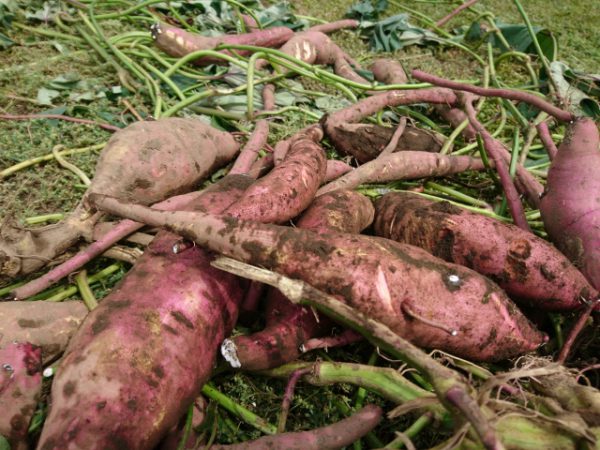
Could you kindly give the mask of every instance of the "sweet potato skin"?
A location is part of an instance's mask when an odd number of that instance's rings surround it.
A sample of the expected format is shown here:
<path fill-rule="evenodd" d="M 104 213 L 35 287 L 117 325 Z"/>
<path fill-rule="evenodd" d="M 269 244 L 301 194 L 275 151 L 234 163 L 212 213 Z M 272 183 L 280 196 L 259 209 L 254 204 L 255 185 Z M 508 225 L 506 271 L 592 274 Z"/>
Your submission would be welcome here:
<path fill-rule="evenodd" d="M 295 359 L 300 355 L 300 346 L 310 338 L 321 335 L 329 330 L 332 325 L 331 321 L 322 316 L 317 320 L 316 312 L 302 306 L 291 303 L 279 290 L 271 289 L 267 295 L 266 309 L 265 313 L 266 323 L 264 330 L 245 336 L 239 336 L 225 341 L 222 347 L 222 354 L 235 367 L 239 367 L 243 370 L 264 370 L 282 365 Z M 322 196 L 316 199 L 297 221 L 296 226 L 318 232 L 335 231 L 353 233 L 357 233 L 370 225 L 373 220 L 374 209 L 370 201 L 364 196 L 356 192 L 340 190 Z"/>
<path fill-rule="evenodd" d="M 514 299 L 522 300 L 537 308 L 548 310 L 570 310 L 580 308 L 583 304 L 582 300 L 590 300 L 599 295 L 577 269 L 558 251 L 546 241 L 513 225 L 505 224 L 490 218 L 469 212 L 445 202 L 435 202 L 409 192 L 395 192 L 384 195 L 376 203 L 376 219 L 374 228 L 377 235 L 397 241 L 417 246 L 442 259 L 471 268 L 495 281 Z"/>
<path fill-rule="evenodd" d="M 201 180 L 231 160 L 239 150 L 239 145 L 230 134 L 218 130 L 198 120 L 175 118 L 167 118 L 156 121 L 137 122 L 113 135 L 99 157 L 94 178 L 89 191 L 115 196 L 145 204 L 153 203 L 183 192 L 187 192 Z"/>
<path fill-rule="evenodd" d="M 288 41 L 295 33 L 289 28 L 285 27 L 275 27 L 263 30 L 258 30 L 248 33 L 237 35 L 225 35 L 214 37 L 208 37 L 188 32 L 175 26 L 162 23 L 157 23 L 151 26 L 152 37 L 158 47 L 171 56 L 181 57 L 199 50 L 211 50 L 222 44 L 247 45 L 252 45 L 264 47 L 276 47 Z M 215 63 L 224 63 L 221 58 L 207 56 L 194 60 L 195 65 L 205 65 Z M 251 52 L 240 50 L 238 54 L 247 55 Z M 230 54 L 230 52 L 224 51 L 223 53 Z"/>
<path fill-rule="evenodd" d="M 546 337 L 534 328 L 501 289 L 491 281 L 469 269 L 442 261 L 421 249 L 381 238 L 336 233 L 316 234 L 307 230 L 287 228 L 196 213 L 176 212 L 166 213 L 95 195 L 92 201 L 103 209 L 157 226 L 164 226 L 210 249 L 252 264 L 265 267 L 293 278 L 305 280 L 315 287 L 338 297 L 351 306 L 386 325 L 400 335 L 423 347 L 442 349 L 469 359 L 494 361 L 518 355 L 533 350 L 545 341 Z"/>
<path fill-rule="evenodd" d="M 51 302 L 38 301 L 34 302 L 6 302 L 0 303 L 0 349 L 9 345 L 13 342 L 26 343 L 28 342 L 40 348 L 43 362 L 47 363 L 55 358 L 64 351 L 70 339 L 88 313 L 86 306 L 80 301 L 68 301 L 57 303 Z"/>
<path fill-rule="evenodd" d="M 237 318 L 237 307 L 247 283 L 209 266 L 213 255 L 199 247 L 192 247 L 178 254 L 173 253 L 173 245 L 181 240 L 180 236 L 163 231 L 159 233 L 147 250 L 125 277 L 87 318 L 73 338 L 54 380 L 52 390 L 52 406 L 40 439 L 39 449 L 152 449 L 165 432 L 175 424 L 198 393 L 201 386 L 209 377 L 218 346 L 232 328 Z M 238 197 L 251 181 L 247 176 L 228 176 L 220 184 L 221 202 L 215 201 L 216 186 L 209 195 L 199 197 L 188 208 L 220 212 Z"/>
<path fill-rule="evenodd" d="M 27 450 L 28 446 L 27 437 L 29 423 L 35 411 L 41 389 L 42 376 L 41 349 L 29 343 L 12 343 L 0 349 L 0 412 L 0 434 L 8 440 L 12 450 Z"/>
<path fill-rule="evenodd" d="M 247 189 L 241 198 L 226 211 L 228 215 L 238 218 L 249 218 L 265 223 L 281 223 L 299 214 L 310 204 L 326 174 L 326 158 L 324 150 L 312 139 L 307 136 L 303 136 L 291 142 L 290 149 L 282 163 Z M 285 215 L 281 215 L 281 211 L 286 211 Z"/>
<path fill-rule="evenodd" d="M 545 191 L 540 203 L 540 210 L 543 222 L 550 238 L 555 244 L 583 273 L 596 289 L 600 289 L 600 249 L 598 245 L 600 224 L 600 196 L 598 186 L 598 173 L 600 173 L 600 152 L 599 148 L 600 138 L 597 126 L 591 118 L 581 118 L 568 125 L 564 140 L 559 147 L 558 152 L 549 169 Z"/>

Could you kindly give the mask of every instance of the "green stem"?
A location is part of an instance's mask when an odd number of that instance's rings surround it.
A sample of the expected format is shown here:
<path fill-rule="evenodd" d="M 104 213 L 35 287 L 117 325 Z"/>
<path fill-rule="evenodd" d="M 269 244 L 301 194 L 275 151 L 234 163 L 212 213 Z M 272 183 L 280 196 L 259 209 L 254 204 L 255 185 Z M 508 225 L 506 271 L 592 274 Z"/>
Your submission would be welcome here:
<path fill-rule="evenodd" d="M 83 301 L 87 308 L 91 311 L 97 307 L 98 303 L 89 285 L 87 274 L 87 270 L 82 270 L 76 275 L 75 279 L 77 287 L 78 288 Z"/>
<path fill-rule="evenodd" d="M 234 401 L 229 397 L 220 392 L 208 383 L 202 387 L 202 393 L 209 398 L 217 402 L 222 407 L 246 423 L 266 434 L 271 435 L 276 434 L 277 430 L 275 426 Z"/>
<path fill-rule="evenodd" d="M 80 38 L 66 34 L 41 28 L 31 27 L 17 22 L 13 22 L 11 26 L 27 31 L 31 33 L 64 40 L 70 41 L 76 43 L 83 43 L 83 40 Z"/>
<path fill-rule="evenodd" d="M 431 414 L 425 413 L 419 417 L 416 421 L 412 423 L 410 427 L 403 432 L 403 435 L 410 439 L 416 436 L 429 425 L 432 421 Z M 405 440 L 399 437 L 392 441 L 383 448 L 388 449 L 402 449 L 405 445 Z"/>
<path fill-rule="evenodd" d="M 252 121 L 254 114 L 254 77 L 256 62 L 259 58 L 265 57 L 265 52 L 257 52 L 253 53 L 248 62 L 247 77 L 247 114 L 247 118 Z"/>
<path fill-rule="evenodd" d="M 444 186 L 434 182 L 428 182 L 424 185 L 426 189 L 431 189 L 443 193 L 452 197 L 458 201 L 466 203 L 473 206 L 481 207 L 485 209 L 489 209 L 489 205 L 484 201 L 474 198 L 452 188 L 447 186 Z"/>
<path fill-rule="evenodd" d="M 121 11 L 112 13 L 100 14 L 96 16 L 97 20 L 120 18 L 118 17 L 130 15 L 133 12 L 140 10 L 145 10 L 147 6 L 155 4 L 164 2 L 164 0 L 146 0 L 136 5 Z"/>
<path fill-rule="evenodd" d="M 24 221 L 27 225 L 34 225 L 42 223 L 51 222 L 56 222 L 61 220 L 64 218 L 64 214 L 60 213 L 56 213 L 54 214 L 48 214 L 25 218 Z"/>

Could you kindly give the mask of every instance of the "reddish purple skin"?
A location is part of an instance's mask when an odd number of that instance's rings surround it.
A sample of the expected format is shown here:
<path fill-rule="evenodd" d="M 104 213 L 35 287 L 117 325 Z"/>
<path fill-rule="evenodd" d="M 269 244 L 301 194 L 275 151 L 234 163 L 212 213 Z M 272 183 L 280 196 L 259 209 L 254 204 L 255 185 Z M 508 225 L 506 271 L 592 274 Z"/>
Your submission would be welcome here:
<path fill-rule="evenodd" d="M 221 44 L 240 45 L 250 45 L 262 47 L 278 47 L 290 39 L 295 33 L 288 27 L 275 27 L 263 30 L 258 30 L 238 35 L 224 35 L 216 37 L 207 37 L 185 31 L 174 26 L 158 22 L 151 27 L 152 36 L 157 46 L 171 56 L 180 57 L 199 50 L 212 50 Z M 205 65 L 215 63 L 225 63 L 222 58 L 206 56 L 192 61 L 197 65 Z M 244 50 L 236 50 L 236 52 L 243 56 L 249 55 L 251 52 Z M 230 51 L 221 51 L 225 54 L 232 55 Z"/>
<path fill-rule="evenodd" d="M 306 137 L 302 137 L 293 142 L 283 162 L 262 178 L 257 181 L 245 191 L 242 197 L 226 211 L 227 215 L 238 218 L 248 218 L 265 223 L 282 223 L 299 214 L 310 204 L 326 174 L 326 159 L 324 151 L 316 142 Z"/>
<path fill-rule="evenodd" d="M 231 275 L 211 267 L 212 254 L 199 247 L 192 247 L 179 254 L 172 253 L 173 245 L 181 240 L 181 236 L 161 231 L 122 281 L 88 316 L 72 340 L 53 383 L 51 408 L 39 444 L 39 449 L 152 449 L 165 432 L 176 424 L 210 375 L 218 346 L 234 326 L 246 283 Z M 231 176 L 219 183 L 222 192 L 199 197 L 187 207 L 207 211 L 220 212 L 240 195 L 252 180 L 242 176 Z"/>
<path fill-rule="evenodd" d="M 599 181 L 600 168 L 599 131 L 594 121 L 588 118 L 581 118 L 568 125 L 564 140 L 561 144 L 549 170 L 544 194 L 540 203 L 540 210 L 543 222 L 550 238 L 555 244 L 583 273 L 596 289 L 600 289 L 600 196 Z"/>
<path fill-rule="evenodd" d="M 349 417 L 331 425 L 308 431 L 283 433 L 272 436 L 266 436 L 253 441 L 229 445 L 212 445 L 211 450 L 263 450 L 267 449 L 304 450 L 339 450 L 353 443 L 368 433 L 378 425 L 382 417 L 382 410 L 377 405 L 368 405 Z"/>
<path fill-rule="evenodd" d="M 546 241 L 513 225 L 503 223 L 493 219 L 458 208 L 446 202 L 435 202 L 409 192 L 393 192 L 385 195 L 378 200 L 376 210 L 375 233 L 379 236 L 417 246 L 442 259 L 471 268 L 495 281 L 515 300 L 521 300 L 532 306 L 546 310 L 571 310 L 581 308 L 584 300 L 593 300 L 598 294 L 581 273 L 554 247 Z"/>
<path fill-rule="evenodd" d="M 260 332 L 245 336 L 238 336 L 232 339 L 236 347 L 236 355 L 243 370 L 264 370 L 280 366 L 297 358 L 300 354 L 300 346 L 309 339 L 323 335 L 331 329 L 332 323 L 326 316 L 320 316 L 318 320 L 315 312 L 308 308 L 291 303 L 279 290 L 271 289 L 267 297 L 266 318 L 266 328 Z M 364 195 L 351 191 L 335 191 L 317 198 L 295 225 L 301 228 L 309 229 L 320 233 L 333 230 L 352 233 L 358 233 L 371 224 L 374 214 L 373 205 Z"/>
<path fill-rule="evenodd" d="M 163 212 L 95 195 L 93 201 L 104 210 L 157 226 L 164 226 L 216 252 L 308 282 L 315 287 L 339 298 L 353 308 L 386 325 L 399 335 L 422 347 L 442 349 L 468 359 L 483 361 L 494 361 L 516 356 L 535 349 L 548 339 L 532 325 L 498 286 L 470 269 L 443 261 L 418 248 L 385 239 L 338 233 L 317 234 L 307 230 L 291 228 L 188 212 Z M 451 329 L 459 333 L 455 336 L 450 334 Z"/>
<path fill-rule="evenodd" d="M 0 349 L 0 434 L 6 438 L 10 444 L 12 450 L 24 450 L 28 449 L 27 437 L 29 424 L 37 405 L 41 389 L 42 375 L 41 349 L 29 343 L 10 343 Z"/>

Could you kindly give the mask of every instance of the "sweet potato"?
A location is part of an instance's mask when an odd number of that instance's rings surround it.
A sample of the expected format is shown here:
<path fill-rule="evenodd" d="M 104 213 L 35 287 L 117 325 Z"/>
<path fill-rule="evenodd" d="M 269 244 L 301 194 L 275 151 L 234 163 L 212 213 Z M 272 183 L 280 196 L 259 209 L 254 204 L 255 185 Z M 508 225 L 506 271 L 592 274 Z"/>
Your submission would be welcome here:
<path fill-rule="evenodd" d="M 394 132 L 393 128 L 372 124 L 339 123 L 330 127 L 330 139 L 336 150 L 353 157 L 361 164 L 375 159 L 388 144 Z M 393 151 L 396 152 L 410 150 L 437 153 L 442 147 L 444 140 L 441 136 L 434 132 L 415 127 L 409 124 L 406 127 Z"/>
<path fill-rule="evenodd" d="M 181 57 L 199 50 L 212 50 L 222 44 L 237 45 L 251 45 L 263 47 L 277 47 L 289 40 L 295 33 L 288 27 L 275 27 L 238 35 L 225 35 L 214 37 L 208 37 L 186 31 L 177 27 L 163 23 L 155 23 L 150 28 L 152 37 L 158 47 L 171 56 Z M 224 62 L 222 58 L 205 56 L 192 61 L 197 65 L 219 64 Z M 248 51 L 239 50 L 235 52 L 243 56 L 248 55 Z M 221 52 L 231 55 L 229 51 Z"/>
<path fill-rule="evenodd" d="M 332 65 L 335 73 L 352 81 L 363 84 L 370 84 L 368 81 L 356 73 L 352 67 L 360 68 L 356 62 L 351 58 L 336 44 L 325 34 L 319 31 L 310 30 L 302 32 L 298 32 L 285 43 L 279 50 L 302 61 L 311 64 Z"/>
<path fill-rule="evenodd" d="M 235 324 L 238 306 L 247 283 L 210 266 L 211 255 L 203 249 L 194 246 L 175 254 L 172 247 L 182 239 L 178 236 L 164 231 L 159 233 L 143 255 L 120 283 L 88 316 L 71 341 L 53 382 L 52 391 L 52 405 L 40 439 L 39 449 L 140 449 L 153 448 L 167 430 L 174 426 L 209 377 L 218 346 Z M 229 176 L 220 183 L 221 203 L 213 202 L 215 196 L 200 196 L 188 208 L 220 212 L 238 197 L 251 181 L 247 176 Z"/>
<path fill-rule="evenodd" d="M 64 351 L 71 337 L 75 332 L 89 311 L 81 301 L 69 301 L 60 303 L 37 301 L 35 302 L 20 302 L 0 303 L 0 349 L 9 346 L 12 342 L 25 343 L 30 343 L 40 348 L 42 360 L 45 364 L 53 360 Z"/>
<path fill-rule="evenodd" d="M 585 300 L 593 300 L 598 294 L 585 278 L 559 251 L 546 241 L 513 225 L 503 223 L 485 216 L 474 214 L 445 202 L 434 202 L 416 194 L 405 192 L 395 192 L 384 195 L 376 203 L 375 233 L 380 236 L 420 247 L 432 254 L 445 260 L 471 268 L 495 281 L 515 300 L 522 300 L 537 308 L 548 310 L 568 310 L 580 308 Z"/>
<path fill-rule="evenodd" d="M 338 450 L 346 447 L 359 439 L 376 427 L 381 420 L 382 410 L 378 406 L 368 405 L 349 417 L 331 425 L 308 431 L 283 433 L 271 436 L 266 436 L 253 441 L 229 445 L 212 445 L 211 450 L 254 450 L 275 449 L 298 450 Z"/>
<path fill-rule="evenodd" d="M 29 343 L 12 343 L 0 350 L 0 412 L 0 435 L 4 436 L 8 441 L 12 450 L 27 450 L 28 446 L 27 438 L 29 423 L 35 411 L 41 389 L 42 376 L 41 349 Z"/>
<path fill-rule="evenodd" d="M 362 165 L 350 172 L 320 188 L 316 195 L 320 195 L 338 189 L 352 189 L 362 184 L 383 182 L 407 179 L 414 179 L 454 174 L 469 170 L 481 170 L 485 168 L 481 159 L 465 156 L 444 155 L 424 152 L 404 151 L 383 156 Z"/>
<path fill-rule="evenodd" d="M 266 223 L 282 223 L 299 214 L 309 205 L 326 174 L 326 159 L 324 151 L 310 136 L 300 135 L 291 144 L 290 149 L 282 163 L 246 190 L 243 195 L 226 213 L 232 217 L 249 218 Z M 282 217 L 281 211 L 287 211 Z"/>
<path fill-rule="evenodd" d="M 94 195 L 89 199 L 101 209 L 156 226 L 163 226 L 214 251 L 306 281 L 317 288 L 338 297 L 352 307 L 383 323 L 400 335 L 423 347 L 439 348 L 473 360 L 499 360 L 533 350 L 545 340 L 544 336 L 533 327 L 501 289 L 491 281 L 469 269 L 445 262 L 418 248 L 384 239 L 338 233 L 316 234 L 308 230 L 294 229 L 190 212 L 163 212 L 98 195 Z"/>
<path fill-rule="evenodd" d="M 378 81 L 384 84 L 404 84 L 408 83 L 408 77 L 402 65 L 398 62 L 394 60 L 386 58 L 378 58 L 373 61 L 370 67 L 374 77 Z"/>
<path fill-rule="evenodd" d="M 300 346 L 310 338 L 321 335 L 331 328 L 331 322 L 322 316 L 319 320 L 312 310 L 291 303 L 279 290 L 271 289 L 267 296 L 266 317 L 266 327 L 260 332 L 225 340 L 220 351 L 233 367 L 239 367 L 244 370 L 263 370 L 279 366 L 295 359 L 300 355 Z M 360 194 L 350 191 L 335 191 L 317 198 L 295 226 L 319 232 L 334 231 L 356 233 L 369 226 L 373 219 L 374 212 L 370 201 Z"/>
<path fill-rule="evenodd" d="M 186 192 L 217 168 L 231 160 L 240 147 L 229 134 L 217 130 L 199 121 L 190 119 L 169 118 L 157 121 L 135 123 L 113 135 L 99 157 L 94 178 L 87 192 L 107 193 L 141 203 L 150 204 L 179 193 Z M 99 216 L 88 211 L 82 202 L 62 223 L 34 229 L 24 229 L 6 222 L 0 229 L 0 282 L 8 280 L 34 272 L 75 243 L 82 235 L 90 234 Z"/>
<path fill-rule="evenodd" d="M 568 125 L 564 140 L 559 147 L 558 152 L 549 169 L 546 187 L 540 205 L 540 210 L 543 222 L 550 238 L 555 244 L 583 273 L 596 289 L 600 289 L 600 231 L 600 196 L 598 186 L 598 175 L 600 168 L 599 131 L 593 120 L 588 118 L 581 118 Z"/>

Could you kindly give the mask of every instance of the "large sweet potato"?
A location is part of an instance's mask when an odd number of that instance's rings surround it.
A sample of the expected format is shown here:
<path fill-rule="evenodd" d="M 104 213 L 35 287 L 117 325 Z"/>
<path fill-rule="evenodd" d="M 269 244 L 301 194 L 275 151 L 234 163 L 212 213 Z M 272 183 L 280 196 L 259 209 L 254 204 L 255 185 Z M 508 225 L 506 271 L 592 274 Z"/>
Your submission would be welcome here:
<path fill-rule="evenodd" d="M 231 160 L 240 148 L 237 142 L 227 133 L 219 131 L 200 121 L 191 119 L 170 118 L 157 121 L 137 122 L 114 134 L 100 155 L 93 180 L 87 192 L 105 193 L 145 204 L 150 204 L 189 190 L 219 167 Z M 63 222 L 42 228 L 24 229 L 8 222 L 0 226 L 0 282 L 32 273 L 63 252 L 77 241 L 82 235 L 91 234 L 93 226 L 100 216 L 90 213 L 83 201 Z"/>
<path fill-rule="evenodd" d="M 591 118 L 580 118 L 567 126 L 567 132 L 549 169 L 545 191 L 540 204 L 540 210 L 544 224 L 550 238 L 562 252 L 566 254 L 584 274 L 596 289 L 600 289 L 600 193 L 598 178 L 600 171 L 600 138 L 597 126 Z"/>
<path fill-rule="evenodd" d="M 90 200 L 102 209 L 157 226 L 164 226 L 217 252 L 303 280 L 326 292 L 337 296 L 356 309 L 387 325 L 397 333 L 424 347 L 441 349 L 475 360 L 499 360 L 533 350 L 544 341 L 544 336 L 533 327 L 501 289 L 495 284 L 472 270 L 445 262 L 418 248 L 384 239 L 338 233 L 316 234 L 307 230 L 288 228 L 189 212 L 161 212 L 95 194 Z"/>
<path fill-rule="evenodd" d="M 577 269 L 569 262 L 567 258 L 546 241 L 513 225 L 503 223 L 487 217 L 469 212 L 445 202 L 434 202 L 416 194 L 405 192 L 395 192 L 384 195 L 376 204 L 375 233 L 380 236 L 420 247 L 432 254 L 445 260 L 469 267 L 493 279 L 516 300 L 521 299 L 538 308 L 549 310 L 567 310 L 581 307 L 584 300 L 594 299 L 598 294 Z"/>
<path fill-rule="evenodd" d="M 321 335 L 330 329 L 332 324 L 326 317 L 317 317 L 315 312 L 307 308 L 291 303 L 279 290 L 271 289 L 268 294 L 265 314 L 266 324 L 264 330 L 250 335 L 240 336 L 225 340 L 221 348 L 222 355 L 234 366 L 246 370 L 263 370 L 279 366 L 295 359 L 300 355 L 300 346 L 313 337 Z M 320 197 L 314 201 L 310 208 L 306 210 L 296 224 L 297 227 L 312 230 L 319 233 L 330 231 L 357 233 L 371 224 L 374 212 L 371 202 L 365 197 L 353 191 L 335 191 Z"/>
<path fill-rule="evenodd" d="M 245 284 L 233 276 L 210 267 L 211 255 L 200 247 L 192 247 L 181 253 L 174 253 L 173 246 L 182 239 L 171 233 L 161 231 L 122 281 L 88 316 L 72 340 L 54 380 L 52 390 L 52 404 L 40 441 L 39 449 L 151 449 L 168 429 L 175 424 L 195 397 L 210 374 L 218 346 L 235 324 L 238 304 L 242 297 Z M 244 175 L 226 177 L 188 207 L 200 210 L 220 212 L 237 198 L 252 180 Z"/>

